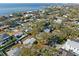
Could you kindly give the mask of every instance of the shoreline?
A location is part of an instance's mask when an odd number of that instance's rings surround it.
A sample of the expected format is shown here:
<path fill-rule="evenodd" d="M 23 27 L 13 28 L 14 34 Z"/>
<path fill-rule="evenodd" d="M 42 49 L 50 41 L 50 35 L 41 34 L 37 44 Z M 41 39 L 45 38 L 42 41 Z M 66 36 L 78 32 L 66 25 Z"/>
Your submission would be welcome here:
<path fill-rule="evenodd" d="M 14 12 L 10 13 L 12 12 L 9 13 L 1 14 L 0 17 L 5 16 L 10 16 L 10 14 L 17 13 L 23 13 L 36 11 L 47 8 L 49 7 L 42 7 L 44 8 L 39 9 L 41 8 L 31 9 L 23 11 L 18 11 Z"/>
<path fill-rule="evenodd" d="M 36 4 L 34 3 L 33 5 L 35 6 L 32 6 L 32 4 L 26 4 L 27 6 L 22 7 L 22 6 L 21 7 L 19 6 L 19 7 L 12 7 L 10 8 L 9 6 L 8 8 L 7 7 L 4 7 L 4 8 L 2 7 L 2 9 L 0 9 L 0 11 L 2 11 L 2 12 L 0 12 L 0 16 L 9 16 L 11 14 L 19 12 L 17 13 L 28 12 L 28 11 L 36 11 L 36 10 L 40 10 L 40 9 L 48 8 L 49 6 L 57 6 L 58 5 L 58 6 L 63 6 L 63 4 L 60 3 L 56 4 L 55 3 L 53 4 L 53 3 L 48 4 L 46 3 L 41 5 L 41 3 Z M 16 6 L 19 5 L 18 4 Z M 6 8 L 8 9 L 6 10 Z M 7 4 L 6 5 L 7 5 Z M 15 5 L 15 4 L 14 4 Z M 46 4 L 46 5 L 45 4 Z"/>

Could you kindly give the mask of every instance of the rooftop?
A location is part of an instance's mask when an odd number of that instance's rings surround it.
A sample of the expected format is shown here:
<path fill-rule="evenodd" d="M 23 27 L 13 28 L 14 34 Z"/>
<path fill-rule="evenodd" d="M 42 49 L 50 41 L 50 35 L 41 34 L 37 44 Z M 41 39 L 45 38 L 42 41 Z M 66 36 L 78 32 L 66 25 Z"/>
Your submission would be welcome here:
<path fill-rule="evenodd" d="M 34 43 L 36 39 L 34 38 L 28 38 L 30 39 L 26 39 L 23 43 L 24 44 L 33 44 L 33 41 Z"/>
<path fill-rule="evenodd" d="M 1 34 L 0 37 L 1 39 L 5 40 L 10 37 L 8 34 L 4 33 L 5 34 Z"/>
<path fill-rule="evenodd" d="M 6 53 L 10 56 L 18 56 L 20 51 L 20 48 L 16 48 L 12 49 Z"/>
<path fill-rule="evenodd" d="M 65 43 L 75 48 L 78 48 L 79 50 L 79 42 L 74 41 L 70 40 L 69 40 Z"/>

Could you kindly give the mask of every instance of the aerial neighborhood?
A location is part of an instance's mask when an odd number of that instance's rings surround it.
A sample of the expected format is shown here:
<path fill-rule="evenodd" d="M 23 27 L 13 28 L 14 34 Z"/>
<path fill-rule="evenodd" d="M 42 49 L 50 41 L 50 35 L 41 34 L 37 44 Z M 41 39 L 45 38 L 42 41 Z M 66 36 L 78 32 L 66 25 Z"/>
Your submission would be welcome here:
<path fill-rule="evenodd" d="M 60 6 L 62 5 L 51 6 L 51 5 L 46 7 L 46 8 L 41 9 L 32 11 L 20 12 L 13 13 L 7 16 L 0 16 L 0 56 L 79 56 L 79 5 L 73 4 L 75 5 L 67 4 L 63 4 L 65 5 Z"/>

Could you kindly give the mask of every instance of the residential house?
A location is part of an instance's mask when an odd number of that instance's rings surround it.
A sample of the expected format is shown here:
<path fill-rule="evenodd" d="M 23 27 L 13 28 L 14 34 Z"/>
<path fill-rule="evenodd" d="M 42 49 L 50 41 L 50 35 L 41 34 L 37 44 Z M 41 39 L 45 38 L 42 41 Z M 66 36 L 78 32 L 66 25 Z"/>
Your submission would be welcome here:
<path fill-rule="evenodd" d="M 79 20 L 74 20 L 76 19 L 73 20 L 72 18 L 72 23 L 78 25 L 79 25 Z"/>
<path fill-rule="evenodd" d="M 63 18 L 61 17 L 55 17 L 55 18 L 54 22 L 60 24 L 62 23 Z"/>
<path fill-rule="evenodd" d="M 45 30 L 44 28 L 44 32 L 48 33 L 52 30 L 50 28 L 46 28 Z"/>
<path fill-rule="evenodd" d="M 23 34 L 24 33 L 19 30 L 16 30 L 16 28 L 13 32 L 13 36 L 17 38 L 15 39 L 20 39 L 18 38 L 22 37 Z"/>
<path fill-rule="evenodd" d="M 1 26 L 0 29 L 1 31 L 7 28 L 9 28 L 9 25 L 3 25 L 5 26 Z"/>
<path fill-rule="evenodd" d="M 25 14 L 24 17 L 29 17 L 33 15 L 34 14 Z"/>
<path fill-rule="evenodd" d="M 24 34 L 21 32 L 17 32 L 13 34 L 14 36 L 18 38 L 22 36 Z"/>
<path fill-rule="evenodd" d="M 27 44 L 33 45 L 32 44 L 37 40 L 34 38 L 29 38 L 27 39 L 22 43 L 26 45 Z"/>
<path fill-rule="evenodd" d="M 13 17 L 13 14 L 10 14 L 9 17 Z"/>
<path fill-rule="evenodd" d="M 10 36 L 8 34 L 4 33 L 5 34 L 1 34 L 0 37 L 0 45 L 2 45 L 7 42 L 10 38 Z"/>
<path fill-rule="evenodd" d="M 61 24 L 62 22 L 62 20 L 61 19 L 57 19 L 53 21 L 56 23 Z"/>
<path fill-rule="evenodd" d="M 78 24 L 79 26 L 79 20 L 76 20 L 76 24 Z"/>
<path fill-rule="evenodd" d="M 18 56 L 21 50 L 20 48 L 14 48 L 9 51 L 7 53 L 8 56 Z"/>
<path fill-rule="evenodd" d="M 62 49 L 66 49 L 65 50 L 73 52 L 75 55 L 79 55 L 79 42 L 73 41 L 68 39 L 66 43 L 63 45 Z"/>
<path fill-rule="evenodd" d="M 26 34 L 25 34 L 22 32 L 18 30 L 14 30 L 13 36 L 16 38 L 16 42 L 14 43 L 18 43 L 23 44 L 22 39 L 26 37 L 28 35 Z"/>

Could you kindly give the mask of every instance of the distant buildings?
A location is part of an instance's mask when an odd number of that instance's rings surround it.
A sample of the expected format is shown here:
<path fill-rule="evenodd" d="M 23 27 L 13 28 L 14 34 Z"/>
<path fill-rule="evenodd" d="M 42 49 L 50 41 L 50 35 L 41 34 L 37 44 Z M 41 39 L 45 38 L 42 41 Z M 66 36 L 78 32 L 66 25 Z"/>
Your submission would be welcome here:
<path fill-rule="evenodd" d="M 65 50 L 73 52 L 75 55 L 79 55 L 79 42 L 71 41 L 72 40 L 67 40 L 67 42 L 63 45 L 62 49 L 66 49 Z"/>
<path fill-rule="evenodd" d="M 10 14 L 9 17 L 13 17 L 13 14 Z"/>
<path fill-rule="evenodd" d="M 10 27 L 8 26 L 10 25 L 5 25 L 0 27 L 0 31 L 5 29 Z"/>
<path fill-rule="evenodd" d="M 5 33 L 3 34 L 1 34 L 0 37 L 0 49 L 2 54 L 5 54 L 1 51 L 6 47 L 9 48 L 7 47 L 12 46 L 13 43 L 13 45 L 16 44 L 23 44 L 19 47 L 32 47 L 33 43 L 35 45 L 35 42 L 37 42 L 40 44 L 36 45 L 37 48 L 37 45 L 40 49 L 40 46 L 43 46 L 45 43 L 47 47 L 60 48 L 62 47 L 60 45 L 59 47 L 59 43 L 61 45 L 62 42 L 66 40 L 62 39 L 67 37 L 61 36 L 67 31 L 65 30 L 69 30 L 65 28 L 68 27 L 72 27 L 71 30 L 74 27 L 74 28 L 77 27 L 79 31 L 79 28 L 77 26 L 72 26 L 75 24 L 79 25 L 79 21 L 77 20 L 76 22 L 76 18 L 78 17 L 70 18 L 72 17 L 72 13 L 71 15 L 69 11 L 67 15 L 66 11 L 67 12 L 64 8 L 57 6 L 55 7 L 50 8 L 52 7 L 50 7 L 40 11 L 39 10 L 34 12 L 34 11 L 27 12 L 23 14 L 24 13 L 17 13 L 11 14 L 10 13 L 9 18 L 4 17 L 0 17 L 1 20 L 0 25 L 0 29 L 1 33 Z M 57 55 L 70 55 L 73 53 L 76 55 L 79 55 L 79 43 L 74 41 L 68 40 L 67 41 L 60 50 L 59 54 L 58 53 L 57 51 Z M 19 46 L 15 46 L 17 47 L 12 49 L 7 52 L 8 55 L 11 56 L 18 56 L 20 51 L 20 48 L 17 48 Z M 5 21 L 7 18 L 7 21 L 11 21 L 6 23 L 6 20 L 4 23 L 4 19 Z M 59 33 L 62 35 L 57 34 Z M 63 25 L 64 24 L 66 25 L 63 26 Z M 59 27 L 58 24 L 59 26 L 60 24 L 60 28 Z M 69 33 L 68 33 L 68 34 L 72 35 Z M 47 39 L 45 40 L 44 40 L 42 39 Z M 58 28 L 54 28 L 57 27 L 58 27 Z M 62 33 L 59 32 L 61 31 Z M 47 36 L 46 38 L 44 37 Z M 60 23 L 61 24 L 62 24 L 61 26 Z M 37 30 L 36 28 L 37 26 Z M 41 42 L 40 40 L 41 38 Z M 48 39 L 50 40 L 46 40 Z M 42 44 L 43 42 L 44 44 Z M 51 49 L 50 51 L 52 51 Z M 5 25 L 6 24 L 8 25 Z M 56 25 L 58 26 L 55 26 Z M 7 33 L 9 34 L 6 34 Z M 37 38 L 34 38 L 35 37 Z"/>
<path fill-rule="evenodd" d="M 29 17 L 33 15 L 34 14 L 25 14 L 24 17 Z"/>

